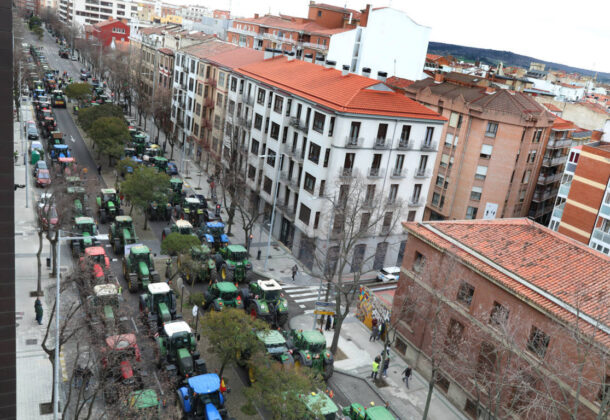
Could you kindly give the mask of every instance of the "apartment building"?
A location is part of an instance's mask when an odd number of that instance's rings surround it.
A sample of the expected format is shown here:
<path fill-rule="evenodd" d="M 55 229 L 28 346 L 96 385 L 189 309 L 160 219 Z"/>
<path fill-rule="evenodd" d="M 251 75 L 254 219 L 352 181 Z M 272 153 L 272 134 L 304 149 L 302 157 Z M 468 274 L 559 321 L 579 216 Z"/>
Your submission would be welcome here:
<path fill-rule="evenodd" d="M 608 318 L 610 258 L 528 219 L 505 219 L 501 220 L 443 221 L 404 224 L 408 237 L 398 286 L 393 300 L 392 315 L 397 326 L 395 349 L 416 370 L 427 378 L 435 374 L 435 387 L 471 418 L 563 419 L 573 417 L 577 410 L 579 419 L 606 418 L 610 404 L 610 375 L 608 369 L 610 323 Z"/>
<path fill-rule="evenodd" d="M 59 0 L 58 3 L 57 13 L 60 20 L 65 23 L 81 26 L 88 24 L 93 24 L 112 19 L 121 19 L 128 22 L 137 17 L 138 11 L 138 3 L 127 0 Z"/>
<path fill-rule="evenodd" d="M 176 15 L 180 7 L 175 5 L 164 3 L 160 1 L 148 1 L 138 0 L 138 20 L 141 22 L 153 22 L 157 19 L 166 18 L 170 16 Z"/>
<path fill-rule="evenodd" d="M 385 84 L 385 74 L 380 74 L 378 80 L 335 69 L 332 62 L 326 67 L 295 59 L 292 53 L 273 57 L 273 52 L 266 51 L 266 60 L 236 68 L 230 79 L 223 156 L 231 155 L 231 147 L 236 146 L 245 159 L 239 160 L 254 205 L 263 210 L 264 217 L 270 219 L 274 207 L 273 191 L 277 191 L 276 215 L 272 229 L 273 235 L 286 245 L 308 267 L 314 271 L 314 255 L 333 255 L 332 198 L 343 196 L 351 182 L 359 179 L 366 192 L 366 202 L 371 208 L 385 211 L 383 219 L 354 250 L 354 261 L 366 261 L 365 270 L 395 264 L 399 258 L 402 232 L 391 223 L 403 214 L 410 220 L 421 220 L 436 156 L 436 151 L 445 119 L 433 111 L 388 88 Z"/>
<path fill-rule="evenodd" d="M 96 42 L 104 47 L 111 47 L 116 48 L 121 43 L 129 43 L 130 30 L 130 26 L 125 23 L 124 21 L 111 19 L 91 25 L 85 25 L 85 39 L 96 39 Z"/>
<path fill-rule="evenodd" d="M 610 254 L 610 143 L 600 142 L 595 142 L 573 147 L 570 151 L 550 223 L 549 228 L 587 245 L 605 254 Z"/>
<path fill-rule="evenodd" d="M 568 157 L 560 155 L 561 149 L 550 150 L 545 154 L 546 146 L 555 117 L 530 97 L 522 93 L 477 86 L 468 86 L 466 79 L 458 85 L 444 80 L 442 74 L 436 74 L 434 79 L 430 78 L 418 81 L 401 89 L 407 96 L 424 104 L 450 120 L 442 132 L 439 154 L 433 174 L 433 185 L 429 193 L 424 220 L 500 218 L 529 216 L 539 221 L 552 211 L 554 196 L 546 194 L 547 182 L 545 177 L 542 193 L 538 192 L 531 208 L 532 201 L 538 189 L 537 182 L 543 162 L 551 170 L 555 167 L 561 167 Z"/>

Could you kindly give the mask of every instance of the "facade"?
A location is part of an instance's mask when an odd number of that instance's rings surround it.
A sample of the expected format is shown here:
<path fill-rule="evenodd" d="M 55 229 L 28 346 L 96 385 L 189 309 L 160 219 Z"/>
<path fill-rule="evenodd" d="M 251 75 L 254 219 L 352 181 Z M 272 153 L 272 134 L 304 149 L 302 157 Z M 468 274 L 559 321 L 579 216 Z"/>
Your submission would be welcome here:
<path fill-rule="evenodd" d="M 144 1 L 140 0 L 138 3 L 138 12 L 137 17 L 140 22 L 153 22 L 157 19 L 160 19 L 175 15 L 180 8 L 180 7 L 175 5 L 163 3 L 160 1 Z"/>
<path fill-rule="evenodd" d="M 65 23 L 81 26 L 88 24 L 93 24 L 112 19 L 121 19 L 129 23 L 133 18 L 137 18 L 138 10 L 138 3 L 127 0 L 107 0 L 93 3 L 88 0 L 59 0 L 57 12 L 60 20 Z"/>
<path fill-rule="evenodd" d="M 201 6 L 192 5 L 188 6 L 185 6 L 179 9 L 176 14 L 186 19 L 194 21 L 200 21 L 205 16 L 209 16 L 210 13 L 208 8 Z"/>
<path fill-rule="evenodd" d="M 16 0 L 14 3 L 16 8 L 17 8 L 22 16 L 38 15 L 40 10 L 44 9 L 46 2 L 42 2 L 38 0 Z"/>
<path fill-rule="evenodd" d="M 123 21 L 112 19 L 92 25 L 85 26 L 85 33 L 86 39 L 90 39 L 94 38 L 101 43 L 104 48 L 109 47 L 113 44 L 115 45 L 120 42 L 129 42 L 130 32 L 130 26 Z"/>
<path fill-rule="evenodd" d="M 549 228 L 587 245 L 605 254 L 610 254 L 610 143 L 596 142 L 575 147 L 570 150 L 568 161 L 566 165 L 552 218 L 549 224 Z"/>
<path fill-rule="evenodd" d="M 352 185 L 360 185 L 368 209 L 385 211 L 383 219 L 354 249 L 354 262 L 367 260 L 365 270 L 396 264 L 399 258 L 402 233 L 391 226 L 391 221 L 402 213 L 410 220 L 421 220 L 444 119 L 436 113 L 393 91 L 384 84 L 386 77 L 376 80 L 332 68 L 332 63 L 325 67 L 294 59 L 292 55 L 271 57 L 272 53 L 266 51 L 267 57 L 264 61 L 239 67 L 230 79 L 223 157 L 232 156 L 232 147 L 237 147 L 242 158 L 238 159 L 254 207 L 262 210 L 265 218 L 270 219 L 273 209 L 273 191 L 278 191 L 275 219 L 272 228 L 272 234 L 288 247 L 310 269 L 314 270 L 314 255 L 333 255 L 333 237 L 335 226 L 332 214 L 332 199 L 343 196 Z M 363 210 L 361 223 L 371 214 Z"/>
<path fill-rule="evenodd" d="M 224 18 L 222 14 L 220 14 L 219 17 L 211 17 L 205 16 L 198 22 L 193 23 L 192 28 L 194 30 L 201 30 L 207 34 L 211 34 L 215 35 L 219 39 L 225 41 L 227 40 L 227 35 L 229 28 L 232 26 L 233 20 Z"/>
<path fill-rule="evenodd" d="M 425 79 L 414 83 L 402 89 L 407 96 L 420 102 L 438 112 L 449 120 L 442 134 L 439 149 L 439 158 L 433 171 L 433 185 L 430 190 L 424 220 L 444 220 L 519 217 L 530 216 L 538 221 L 553 210 L 553 197 L 542 195 L 548 199 L 529 208 L 538 189 L 536 182 L 542 166 L 546 146 L 555 116 L 549 113 L 530 97 L 522 93 L 475 86 L 466 86 L 467 79 L 457 84 L 444 81 L 442 75 L 436 74 L 436 79 Z M 547 163 L 560 167 L 567 157 L 553 156 Z"/>
<path fill-rule="evenodd" d="M 576 418 L 583 419 L 606 418 L 610 405 L 610 377 L 608 369 L 610 330 L 607 308 L 609 302 L 610 258 L 527 219 L 448 221 L 403 224 L 408 235 L 398 287 L 393 300 L 392 321 L 397 327 L 396 351 L 404 356 L 409 364 L 427 378 L 434 374 L 436 388 L 472 418 Z"/>

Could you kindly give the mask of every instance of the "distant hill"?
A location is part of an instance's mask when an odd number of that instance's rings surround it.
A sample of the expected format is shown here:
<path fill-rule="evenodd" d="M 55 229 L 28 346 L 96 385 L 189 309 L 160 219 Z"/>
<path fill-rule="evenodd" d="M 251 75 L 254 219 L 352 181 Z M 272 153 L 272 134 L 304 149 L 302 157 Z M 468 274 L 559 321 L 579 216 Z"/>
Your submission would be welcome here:
<path fill-rule="evenodd" d="M 596 72 L 589 70 L 583 69 L 546 61 L 535 58 L 513 53 L 513 52 L 462 46 L 458 45 L 435 42 L 429 42 L 428 54 L 451 55 L 456 58 L 467 61 L 474 61 L 479 60 L 483 63 L 493 65 L 498 65 L 501 61 L 506 66 L 516 66 L 528 69 L 531 62 L 538 62 L 546 64 L 546 70 L 561 70 L 567 72 L 574 72 L 590 76 L 594 76 Z M 610 73 L 605 73 L 599 72 L 597 77 L 599 81 L 610 82 Z"/>

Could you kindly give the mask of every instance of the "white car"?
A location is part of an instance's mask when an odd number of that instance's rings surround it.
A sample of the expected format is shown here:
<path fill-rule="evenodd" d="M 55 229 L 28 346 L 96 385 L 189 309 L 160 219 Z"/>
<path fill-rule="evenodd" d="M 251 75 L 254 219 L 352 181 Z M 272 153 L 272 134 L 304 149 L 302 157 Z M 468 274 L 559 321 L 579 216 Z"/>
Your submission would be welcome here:
<path fill-rule="evenodd" d="M 377 280 L 383 282 L 394 281 L 398 280 L 400 273 L 400 268 L 398 267 L 386 267 L 379 271 L 377 275 Z"/>

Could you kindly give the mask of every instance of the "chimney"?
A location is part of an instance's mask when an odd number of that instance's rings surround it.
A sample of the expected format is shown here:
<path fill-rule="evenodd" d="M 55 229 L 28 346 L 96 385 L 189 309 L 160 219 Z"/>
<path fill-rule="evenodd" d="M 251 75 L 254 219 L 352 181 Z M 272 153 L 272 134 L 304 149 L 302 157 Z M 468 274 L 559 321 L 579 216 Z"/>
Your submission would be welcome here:
<path fill-rule="evenodd" d="M 289 53 L 288 51 L 286 55 L 287 61 L 291 61 L 295 59 L 295 54 L 296 56 L 295 52 L 291 51 Z"/>
<path fill-rule="evenodd" d="M 323 55 L 316 55 L 315 62 L 315 64 L 323 65 L 325 64 L 325 60 Z"/>
<path fill-rule="evenodd" d="M 387 78 L 387 72 L 378 71 L 377 74 L 377 79 L 382 82 L 385 82 Z"/>
<path fill-rule="evenodd" d="M 257 13 L 255 13 L 254 16 L 255 19 L 258 19 L 259 18 L 259 14 Z"/>
<path fill-rule="evenodd" d="M 363 67 L 362 70 L 362 76 L 366 77 L 370 77 L 371 73 L 371 69 L 367 67 Z"/>
<path fill-rule="evenodd" d="M 440 72 L 438 72 L 434 74 L 434 81 L 440 83 L 444 82 L 444 75 Z"/>
<path fill-rule="evenodd" d="M 350 69 L 349 65 L 343 65 L 342 68 L 342 76 L 347 76 L 349 73 L 349 69 Z"/>
<path fill-rule="evenodd" d="M 325 67 L 328 68 L 334 68 L 336 65 L 336 61 L 328 60 L 326 60 L 325 63 Z M 316 60 L 317 62 L 317 59 Z"/>
<path fill-rule="evenodd" d="M 304 57 L 304 61 L 311 63 L 313 62 L 313 54 L 309 53 L 306 53 Z"/>
<path fill-rule="evenodd" d="M 273 57 L 273 50 L 269 48 L 265 48 L 264 53 L 264 60 L 265 60 L 269 59 Z"/>

